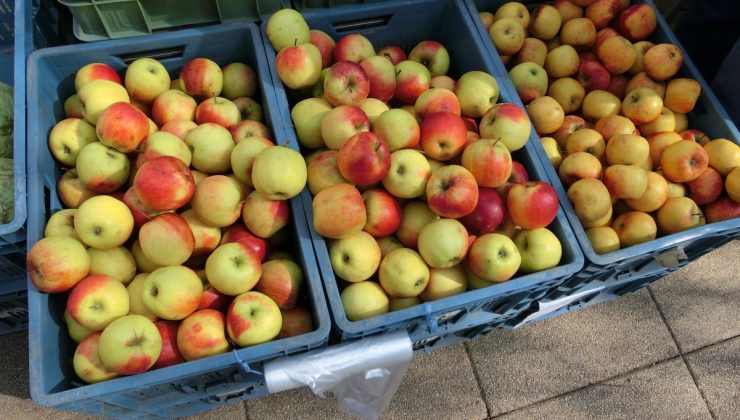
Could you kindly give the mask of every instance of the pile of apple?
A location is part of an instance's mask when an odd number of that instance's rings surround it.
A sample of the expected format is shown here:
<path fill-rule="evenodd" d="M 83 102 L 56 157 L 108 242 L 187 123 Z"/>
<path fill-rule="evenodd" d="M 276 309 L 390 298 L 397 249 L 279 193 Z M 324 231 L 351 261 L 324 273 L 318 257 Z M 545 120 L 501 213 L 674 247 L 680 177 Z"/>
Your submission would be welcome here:
<path fill-rule="evenodd" d="M 650 5 L 643 3 L 630 6 L 629 0 L 558 0 L 536 7 L 532 13 L 520 2 L 508 2 L 494 12 L 481 12 L 480 16 L 497 50 L 509 69 L 509 75 L 541 139 L 543 147 L 565 186 L 576 213 L 597 253 L 606 253 L 655 239 L 660 234 L 670 234 L 712 222 L 740 217 L 740 146 L 727 139 L 710 139 L 701 131 L 689 128 L 688 114 L 693 110 L 701 92 L 700 83 L 690 78 L 674 78 L 683 63 L 682 51 L 673 44 L 654 44 L 647 39 L 656 28 L 656 14 Z"/>
<path fill-rule="evenodd" d="M 451 61 L 447 49 L 438 42 L 426 39 L 407 53 L 398 46 L 386 46 L 376 51 L 370 40 L 359 34 L 347 35 L 335 41 L 323 31 L 311 30 L 298 12 L 287 8 L 270 17 L 265 30 L 276 52 L 276 71 L 295 102 L 290 114 L 308 165 L 308 184 L 313 197 L 314 229 L 328 240 L 329 256 L 334 273 L 342 282 L 341 300 L 348 320 L 355 321 L 509 280 L 518 273 L 532 273 L 559 265 L 563 249 L 557 237 L 547 228 L 556 216 L 559 201 L 552 186 L 544 182 L 530 182 L 524 166 L 513 160 L 511 153 L 524 147 L 532 126 L 524 110 L 512 104 L 498 103 L 499 86 L 493 77 L 482 71 L 469 71 L 456 80 L 447 75 Z"/>
<path fill-rule="evenodd" d="M 272 246 L 279 247 L 288 240 L 289 201 L 305 187 L 307 175 L 304 160 L 298 152 L 272 143 L 270 130 L 261 123 L 261 107 L 252 97 L 257 91 L 257 74 L 245 63 L 232 63 L 222 67 L 207 58 L 189 60 L 174 81 L 160 62 L 144 57 L 127 66 L 123 83 L 114 68 L 102 63 L 85 64 L 75 75 L 76 93 L 65 101 L 65 118 L 51 129 L 48 141 L 50 151 L 65 173 L 58 182 L 58 195 L 66 208 L 50 216 L 44 236 L 27 254 L 27 268 L 33 284 L 44 293 L 67 293 L 64 317 L 70 337 L 78 343 L 73 360 L 74 369 L 81 381 L 93 383 L 223 353 L 233 347 L 243 347 L 313 331 L 312 317 L 305 305 L 298 303 L 304 283 L 302 268 L 286 252 L 267 253 Z"/>

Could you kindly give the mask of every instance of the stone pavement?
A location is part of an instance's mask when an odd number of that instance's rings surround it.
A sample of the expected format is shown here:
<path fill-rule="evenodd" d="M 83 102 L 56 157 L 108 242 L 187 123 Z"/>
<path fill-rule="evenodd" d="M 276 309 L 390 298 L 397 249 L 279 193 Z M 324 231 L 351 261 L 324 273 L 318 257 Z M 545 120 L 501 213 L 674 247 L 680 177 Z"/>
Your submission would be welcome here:
<path fill-rule="evenodd" d="M 509 419 L 664 418 L 711 419 L 740 419 L 740 241 L 734 241 L 637 293 L 511 331 L 497 331 L 467 343 L 416 357 L 384 417 L 388 419 L 485 419 L 495 417 Z M 0 338 L 0 376 L 0 408 L 3 419 L 78 419 L 82 416 L 36 407 L 28 397 L 26 334 L 20 333 Z M 197 419 L 304 419 L 349 418 L 337 410 L 335 402 L 316 398 L 306 387 L 203 413 Z"/>

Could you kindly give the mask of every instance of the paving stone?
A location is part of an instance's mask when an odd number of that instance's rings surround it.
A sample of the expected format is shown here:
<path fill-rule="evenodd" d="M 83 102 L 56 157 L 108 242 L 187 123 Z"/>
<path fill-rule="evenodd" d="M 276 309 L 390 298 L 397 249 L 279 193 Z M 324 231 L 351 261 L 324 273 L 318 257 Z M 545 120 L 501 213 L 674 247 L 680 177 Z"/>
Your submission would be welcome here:
<path fill-rule="evenodd" d="M 735 419 L 740 418 L 740 337 L 732 339 L 700 350 L 685 356 L 688 363 L 695 375 L 698 386 L 703 391 L 706 398 L 715 415 L 720 419 Z"/>
<path fill-rule="evenodd" d="M 629 371 L 677 356 L 678 351 L 652 300 L 645 290 L 609 302 L 526 326 L 512 331 L 500 330 L 468 343 L 474 367 L 477 371 L 491 415 L 505 413 Z"/>
<path fill-rule="evenodd" d="M 389 419 L 426 419 L 430 418 L 445 419 L 482 419 L 487 417 L 487 411 L 475 378 L 470 361 L 462 344 L 415 357 L 396 394 L 382 418 Z M 349 419 L 350 417 L 340 412 L 335 401 L 317 398 L 308 388 L 303 387 L 247 402 L 248 417 L 252 420 L 280 418 L 293 419 L 313 419 L 318 418 Z"/>
<path fill-rule="evenodd" d="M 555 419 L 589 419 L 598 418 L 621 419 L 645 419 L 656 418 L 687 419 L 712 419 L 709 411 L 693 381 L 689 372 L 682 360 L 678 357 L 658 365 L 578 390 L 566 395 L 533 405 L 501 417 L 508 420 L 540 418 Z"/>
<path fill-rule="evenodd" d="M 708 254 L 650 286 L 656 301 L 674 335 L 682 353 L 686 353 L 726 339 L 740 335 L 740 241 L 734 241 Z"/>
<path fill-rule="evenodd" d="M 183 419 L 192 420 L 247 420 L 246 407 L 244 402 L 235 403 L 226 405 L 191 416 L 186 417 Z"/>

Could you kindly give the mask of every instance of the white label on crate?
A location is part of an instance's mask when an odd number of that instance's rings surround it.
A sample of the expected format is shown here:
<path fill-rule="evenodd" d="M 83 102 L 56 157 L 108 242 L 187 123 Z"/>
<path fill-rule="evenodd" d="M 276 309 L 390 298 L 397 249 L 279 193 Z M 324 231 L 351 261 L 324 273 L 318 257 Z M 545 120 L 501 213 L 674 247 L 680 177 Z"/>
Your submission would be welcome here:
<path fill-rule="evenodd" d="M 675 248 L 667 250 L 663 252 L 656 257 L 657 262 L 664 267 L 669 268 L 674 268 L 678 267 L 680 261 L 687 259 L 688 257 L 684 251 L 683 247 L 679 245 Z"/>
<path fill-rule="evenodd" d="M 444 313 L 437 316 L 436 317 L 438 323 L 441 323 L 447 321 L 447 320 L 456 316 L 461 313 L 462 313 L 463 309 L 457 309 L 459 310 L 455 310 Z"/>
<path fill-rule="evenodd" d="M 542 318 L 549 314 L 558 310 L 583 297 L 593 294 L 595 294 L 603 290 L 607 286 L 600 286 L 595 288 L 577 293 L 573 295 L 563 297 L 555 300 L 547 301 L 538 301 L 539 310 L 531 314 L 513 328 L 518 328 Z"/>

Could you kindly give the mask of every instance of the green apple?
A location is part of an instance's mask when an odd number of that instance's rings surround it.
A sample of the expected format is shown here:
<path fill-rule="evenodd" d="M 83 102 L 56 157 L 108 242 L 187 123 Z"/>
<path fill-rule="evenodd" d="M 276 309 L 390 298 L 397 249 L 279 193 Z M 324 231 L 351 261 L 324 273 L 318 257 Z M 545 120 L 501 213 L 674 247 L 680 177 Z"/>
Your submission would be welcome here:
<path fill-rule="evenodd" d="M 321 120 L 332 108 L 331 104 L 324 99 L 318 98 L 309 98 L 301 101 L 296 104 L 291 111 L 291 116 L 296 132 L 298 140 L 301 146 L 306 148 L 313 149 L 324 147 L 324 141 L 321 132 Z"/>
<path fill-rule="evenodd" d="M 288 202 L 284 200 L 273 200 L 266 198 L 258 191 L 254 191 L 249 194 L 244 202 L 242 212 L 242 220 L 251 233 L 263 239 L 268 239 L 274 236 L 288 224 L 290 211 Z"/>
<path fill-rule="evenodd" d="M 355 283 L 369 279 L 377 270 L 381 260 L 381 250 L 376 241 L 371 235 L 364 231 L 360 231 L 344 238 L 332 242 L 329 248 L 329 254 L 332 267 L 337 276 L 347 281 Z"/>
<path fill-rule="evenodd" d="M 396 236 L 391 235 L 386 237 L 380 238 L 376 238 L 379 247 L 381 252 L 381 259 L 386 255 L 392 251 L 396 249 L 403 248 L 404 246 L 399 240 Z"/>
<path fill-rule="evenodd" d="M 98 195 L 87 200 L 79 206 L 75 220 L 75 231 L 84 244 L 91 247 L 101 249 L 109 249 L 123 245 L 131 235 L 134 228 L 134 218 L 125 203 L 108 195 Z"/>
<path fill-rule="evenodd" d="M 266 197 L 272 200 L 287 200 L 299 194 L 305 186 L 307 181 L 307 170 L 305 162 L 300 153 L 285 146 L 266 147 L 255 159 L 252 170 L 252 179 L 255 189 Z"/>
<path fill-rule="evenodd" d="M 52 214 L 47 223 L 44 232 L 44 237 L 63 236 L 78 240 L 79 239 L 74 228 L 74 218 L 77 212 L 77 209 L 63 209 Z"/>
<path fill-rule="evenodd" d="M 531 273 L 540 271 L 557 266 L 561 260 L 562 252 L 562 247 L 558 238 L 549 230 L 545 228 L 539 228 L 531 230 L 522 230 L 515 236 L 514 241 L 521 257 L 521 262 L 520 269 L 524 272 Z"/>
<path fill-rule="evenodd" d="M 240 182 L 235 178 L 222 175 L 210 175 L 197 184 L 191 205 L 198 219 L 212 226 L 225 227 L 229 226 L 236 222 L 242 214 L 243 201 L 247 198 L 248 187 Z"/>
<path fill-rule="evenodd" d="M 395 311 L 404 309 L 415 306 L 424 302 L 417 296 L 409 298 L 390 298 L 389 303 L 389 307 L 390 311 Z"/>
<path fill-rule="evenodd" d="M 278 52 L 287 47 L 297 45 L 308 43 L 310 40 L 310 30 L 303 16 L 297 11 L 289 8 L 285 8 L 278 11 L 269 17 L 266 27 L 266 33 L 273 48 Z"/>
<path fill-rule="evenodd" d="M 418 238 L 418 246 L 419 252 L 426 264 L 433 268 L 448 268 L 458 265 L 464 259 L 468 249 L 469 243 L 469 236 L 467 231 L 463 225 L 455 219 L 439 219 L 428 224 L 420 231 Z"/>
<path fill-rule="evenodd" d="M 400 198 L 415 198 L 425 195 L 427 183 L 430 177 L 432 172 L 430 163 L 422 153 L 413 149 L 402 149 L 391 152 L 391 162 L 389 171 L 382 181 L 383 185 L 388 192 L 394 196 Z"/>
<path fill-rule="evenodd" d="M 177 330 L 177 348 L 185 359 L 189 361 L 227 352 L 230 346 L 226 338 L 225 333 L 226 322 L 224 314 L 214 309 L 204 309 L 195 312 L 190 315 L 181 322 Z"/>
<path fill-rule="evenodd" d="M 509 72 L 509 76 L 522 102 L 526 104 L 537 98 L 545 95 L 548 87 L 548 77 L 547 73 L 543 67 L 535 63 L 529 62 L 524 62 L 513 67 Z"/>
<path fill-rule="evenodd" d="M 484 279 L 480 277 L 473 273 L 468 264 L 464 264 L 468 282 L 468 290 L 474 290 L 491 286 L 496 284 L 495 282 L 491 282 Z"/>
<path fill-rule="evenodd" d="M 231 169 L 231 153 L 235 146 L 231 133 L 221 125 L 213 123 L 205 123 L 189 131 L 186 136 L 185 141 L 192 154 L 192 159 L 191 163 L 192 167 L 207 174 L 217 174 L 225 172 Z"/>
<path fill-rule="evenodd" d="M 143 291 L 143 300 L 146 307 L 160 318 L 168 320 L 182 320 L 198 308 L 203 290 L 203 286 L 199 277 L 192 269 L 182 266 L 167 266 L 155 270 L 144 280 Z"/>
<path fill-rule="evenodd" d="M 250 97 L 254 95 L 257 89 L 258 79 L 256 74 L 250 66 L 244 63 L 236 62 L 227 65 L 222 68 L 223 80 L 223 84 L 221 96 L 231 100 L 241 97 Z"/>
<path fill-rule="evenodd" d="M 148 277 L 149 273 L 141 273 L 136 275 L 126 288 L 129 296 L 129 314 L 136 314 L 144 316 L 153 321 L 157 320 L 157 315 L 155 314 L 147 308 L 143 301 L 145 279 Z"/>
<path fill-rule="evenodd" d="M 363 282 L 353 283 L 344 288 L 340 295 L 347 319 L 351 321 L 358 321 L 383 314 L 389 312 L 389 300 L 388 296 L 384 290 L 379 284 L 373 281 L 361 281 Z"/>
<path fill-rule="evenodd" d="M 516 273 L 520 266 L 521 262 L 521 256 L 516 246 L 512 240 L 506 236 L 500 234 L 492 233 L 477 237 L 471 247 L 468 256 L 469 265 L 472 272 L 483 279 L 492 282 L 502 282 L 508 280 Z"/>
<path fill-rule="evenodd" d="M 250 291 L 239 295 L 230 304 L 226 317 L 226 325 L 229 336 L 237 345 L 245 347 L 269 341 L 278 336 L 282 326 L 282 315 L 278 306 L 271 298 L 261 292 Z"/>
<path fill-rule="evenodd" d="M 139 241 L 135 240 L 131 247 L 131 251 L 136 261 L 137 268 L 138 272 L 143 273 L 150 273 L 157 269 L 161 267 L 153 262 L 148 258 L 144 254 Z"/>
<path fill-rule="evenodd" d="M 407 59 L 424 64 L 429 70 L 431 77 L 446 75 L 450 65 L 450 59 L 449 54 L 445 47 L 439 42 L 431 40 L 425 40 L 416 45 L 410 52 Z"/>
<path fill-rule="evenodd" d="M 319 81 L 321 74 L 321 66 L 322 62 L 320 52 L 317 47 L 309 43 L 299 45 L 286 47 L 279 52 L 275 60 L 275 65 L 279 78 L 288 88 L 296 90 L 313 87 Z"/>
<path fill-rule="evenodd" d="M 67 326 L 67 330 L 69 335 L 71 339 L 77 343 L 81 343 L 83 339 L 89 335 L 94 332 L 94 331 L 81 325 L 72 317 L 66 308 L 64 311 L 64 319 Z"/>
<path fill-rule="evenodd" d="M 129 312 L 129 298 L 125 286 L 119 281 L 107 275 L 91 275 L 76 284 L 67 298 L 67 309 L 76 322 L 84 327 L 99 332 L 114 320 L 123 316 Z"/>
<path fill-rule="evenodd" d="M 117 373 L 107 368 L 103 363 L 98 352 L 99 348 L 100 332 L 96 332 L 84 338 L 76 348 L 73 358 L 73 366 L 76 374 L 84 382 L 89 384 L 96 383 L 111 379 L 119 375 Z"/>
<path fill-rule="evenodd" d="M 187 222 L 180 215 L 173 213 L 161 213 L 142 225 L 139 231 L 138 239 L 142 250 L 147 259 L 160 266 L 174 266 L 185 263 L 192 255 L 195 248 L 195 240 L 193 232 Z"/>
<path fill-rule="evenodd" d="M 271 298 L 278 306 L 282 310 L 287 310 L 296 306 L 302 289 L 304 285 L 304 277 L 302 269 L 296 262 L 291 259 L 285 258 L 277 258 L 264 263 L 262 267 L 262 274 L 257 284 L 255 286 L 253 290 L 264 294 Z"/>
<path fill-rule="evenodd" d="M 462 265 L 460 264 L 455 266 L 446 268 L 430 268 L 430 273 L 429 282 L 424 290 L 419 296 L 422 300 L 427 301 L 437 300 L 462 293 L 467 289 L 467 275 Z"/>
<path fill-rule="evenodd" d="M 77 172 L 80 180 L 87 189 L 95 193 L 102 194 L 114 192 L 123 186 L 129 178 L 130 172 L 130 162 L 125 154 L 111 147 L 106 146 L 99 142 L 93 142 L 83 147 L 77 156 L 76 165 Z"/>
<path fill-rule="evenodd" d="M 167 70 L 161 63 L 154 59 L 150 58 L 139 58 L 132 62 L 126 69 L 124 84 L 127 91 L 131 99 L 147 104 L 153 102 L 158 95 L 168 90 L 171 82 L 169 74 Z"/>
<path fill-rule="evenodd" d="M 54 157 L 62 164 L 69 167 L 75 167 L 79 152 L 85 146 L 98 140 L 96 133 L 95 127 L 85 120 L 78 118 L 67 118 L 57 123 L 52 129 L 49 135 L 48 141 L 49 149 Z"/>
<path fill-rule="evenodd" d="M 599 254 L 603 254 L 619 250 L 620 248 L 620 242 L 619 237 L 614 229 L 609 226 L 602 226 L 587 229 L 586 233 L 595 252 Z"/>
<path fill-rule="evenodd" d="M 379 280 L 381 285 L 388 295 L 395 297 L 410 297 L 417 296 L 424 290 L 428 283 L 429 279 L 429 268 L 419 254 L 411 249 L 407 248 L 403 248 L 392 251 L 382 259 L 379 269 Z"/>
<path fill-rule="evenodd" d="M 363 100 L 359 105 L 360 109 L 366 114 L 371 124 L 375 124 L 377 120 L 382 114 L 390 109 L 386 103 L 379 100 L 375 98 L 370 97 Z"/>
<path fill-rule="evenodd" d="M 424 226 L 441 217 L 436 213 L 425 203 L 417 201 L 410 201 L 403 207 L 403 211 L 401 225 L 397 231 L 396 235 L 400 241 L 407 247 L 416 247 L 418 243 L 418 237 Z"/>
<path fill-rule="evenodd" d="M 206 262 L 206 275 L 210 284 L 217 290 L 225 295 L 234 296 L 251 290 L 258 281 L 262 272 L 262 265 L 258 255 L 246 245 L 239 242 L 234 242 L 221 245 L 209 256 Z"/>
<path fill-rule="evenodd" d="M 123 375 L 131 375 L 146 372 L 158 359 L 162 349 L 162 341 L 159 331 L 152 321 L 141 315 L 128 315 L 113 321 L 101 334 L 98 345 L 98 353 L 103 364 L 106 368 Z"/>
<path fill-rule="evenodd" d="M 251 120 L 259 122 L 263 122 L 263 112 L 262 107 L 259 102 L 251 98 L 247 97 L 236 97 L 232 101 L 237 107 L 241 115 L 241 120 Z"/>
<path fill-rule="evenodd" d="M 531 130 L 531 122 L 528 115 L 523 109 L 516 105 L 511 103 L 501 103 L 492 107 L 482 118 L 479 124 L 480 136 L 485 139 L 499 139 L 507 148 L 511 152 L 521 149 L 527 143 Z"/>
<path fill-rule="evenodd" d="M 123 85 L 109 80 L 97 79 L 88 82 L 81 86 L 77 93 L 82 107 L 82 112 L 85 119 L 94 126 L 100 114 L 110 105 L 117 102 L 130 102 L 129 96 Z"/>
<path fill-rule="evenodd" d="M 498 102 L 500 92 L 497 82 L 490 74 L 480 71 L 471 71 L 464 74 L 460 77 L 455 85 L 454 91 L 460 103 L 462 114 L 467 117 L 474 118 L 480 118 Z"/>
<path fill-rule="evenodd" d="M 128 249 L 122 246 L 103 250 L 89 247 L 88 252 L 91 260 L 90 274 L 103 274 L 108 275 L 120 281 L 125 285 L 131 281 L 136 273 L 136 263 L 134 257 Z"/>

